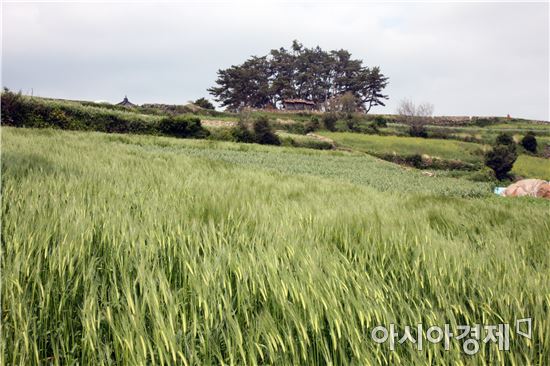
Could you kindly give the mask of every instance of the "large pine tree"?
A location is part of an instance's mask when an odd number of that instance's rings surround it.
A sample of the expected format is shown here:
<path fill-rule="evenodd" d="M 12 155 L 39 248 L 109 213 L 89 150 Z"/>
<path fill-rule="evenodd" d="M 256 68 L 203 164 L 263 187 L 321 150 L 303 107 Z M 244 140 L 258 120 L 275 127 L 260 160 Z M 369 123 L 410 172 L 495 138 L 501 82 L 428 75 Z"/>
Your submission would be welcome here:
<path fill-rule="evenodd" d="M 358 101 L 358 107 L 368 112 L 374 106 L 383 105 L 388 96 L 381 93 L 388 83 L 388 78 L 381 73 L 379 67 L 368 68 L 363 65 L 361 60 L 353 59 L 349 51 L 341 50 L 326 52 L 319 47 L 305 48 L 298 41 L 294 41 L 290 50 L 283 48 L 271 50 L 268 56 L 250 58 L 243 63 L 218 72 L 217 85 L 208 90 L 222 106 L 234 111 L 242 107 L 263 108 L 267 106 L 277 106 L 279 102 L 291 98 L 298 98 L 310 100 L 320 106 L 332 98 L 351 93 Z"/>

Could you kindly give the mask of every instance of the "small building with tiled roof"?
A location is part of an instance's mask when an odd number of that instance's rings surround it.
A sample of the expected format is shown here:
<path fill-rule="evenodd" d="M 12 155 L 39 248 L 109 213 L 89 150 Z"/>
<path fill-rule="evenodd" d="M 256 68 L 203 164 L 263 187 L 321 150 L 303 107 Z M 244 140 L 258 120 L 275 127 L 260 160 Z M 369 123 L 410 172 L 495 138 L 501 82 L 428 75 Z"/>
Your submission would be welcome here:
<path fill-rule="evenodd" d="M 311 110 L 315 108 L 315 103 L 312 101 L 307 100 L 303 99 L 286 99 L 282 101 L 284 110 Z"/>

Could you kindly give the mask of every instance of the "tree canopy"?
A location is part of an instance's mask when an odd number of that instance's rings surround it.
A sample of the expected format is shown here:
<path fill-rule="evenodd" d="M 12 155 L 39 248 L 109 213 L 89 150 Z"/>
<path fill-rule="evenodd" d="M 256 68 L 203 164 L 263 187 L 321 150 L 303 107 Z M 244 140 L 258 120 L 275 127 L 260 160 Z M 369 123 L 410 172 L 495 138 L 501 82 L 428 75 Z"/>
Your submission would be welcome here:
<path fill-rule="evenodd" d="M 485 165 L 494 170 L 497 179 L 502 180 L 509 178 L 508 173 L 513 167 L 513 165 L 517 159 L 518 155 L 515 143 L 512 136 L 502 132 L 497 138 L 494 147 L 485 153 Z"/>
<path fill-rule="evenodd" d="M 303 99 L 313 101 L 319 108 L 333 98 L 350 93 L 357 99 L 357 108 L 368 112 L 373 106 L 383 105 L 388 96 L 382 93 L 388 82 L 388 78 L 382 74 L 379 67 L 366 67 L 361 60 L 353 59 L 350 52 L 343 50 L 324 51 L 320 47 L 306 48 L 295 40 L 289 50 L 282 48 L 271 50 L 268 55 L 260 57 L 252 56 L 243 63 L 218 71 L 217 85 L 208 90 L 222 106 L 234 111 L 242 107 L 262 108 L 278 106 L 284 99 Z"/>

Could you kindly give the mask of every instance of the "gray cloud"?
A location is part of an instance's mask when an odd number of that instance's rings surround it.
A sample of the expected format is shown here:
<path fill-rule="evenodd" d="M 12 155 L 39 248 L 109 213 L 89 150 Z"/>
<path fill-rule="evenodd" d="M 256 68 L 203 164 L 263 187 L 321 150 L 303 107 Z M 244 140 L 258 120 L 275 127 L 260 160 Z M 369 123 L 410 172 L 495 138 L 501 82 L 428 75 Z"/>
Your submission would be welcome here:
<path fill-rule="evenodd" d="M 460 115 L 506 115 L 549 120 L 549 3 L 354 3 L 280 3 L 194 2 L 190 3 L 101 3 L 4 3 L 3 10 L 2 84 L 16 90 L 60 98 L 118 101 L 126 94 L 136 103 L 153 102 L 180 103 L 207 95 L 206 89 L 213 85 L 218 69 L 242 62 L 248 56 L 266 54 L 271 48 L 288 47 L 293 39 L 298 39 L 305 45 L 333 49 L 345 48 L 368 65 L 379 65 L 390 80 L 387 92 L 391 98 L 386 107 L 376 108 L 375 113 L 393 113 L 399 100 L 406 98 L 434 103 L 437 114 Z"/>

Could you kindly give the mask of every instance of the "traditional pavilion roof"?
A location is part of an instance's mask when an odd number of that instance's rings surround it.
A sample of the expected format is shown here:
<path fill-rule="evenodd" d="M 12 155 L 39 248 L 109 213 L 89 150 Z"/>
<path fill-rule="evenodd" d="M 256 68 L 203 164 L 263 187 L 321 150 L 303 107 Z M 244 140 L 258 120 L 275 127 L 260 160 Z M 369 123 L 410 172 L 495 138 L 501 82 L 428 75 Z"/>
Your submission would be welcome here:
<path fill-rule="evenodd" d="M 132 103 L 128 100 L 127 96 L 125 96 L 122 102 L 121 102 L 116 105 L 126 106 L 128 106 L 131 107 L 136 105 Z"/>

